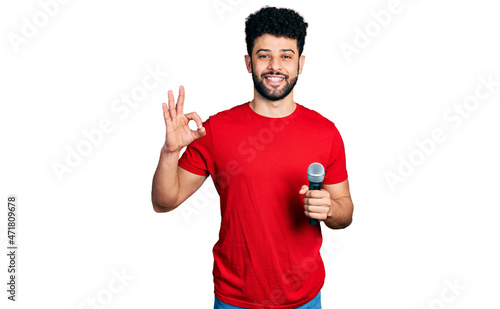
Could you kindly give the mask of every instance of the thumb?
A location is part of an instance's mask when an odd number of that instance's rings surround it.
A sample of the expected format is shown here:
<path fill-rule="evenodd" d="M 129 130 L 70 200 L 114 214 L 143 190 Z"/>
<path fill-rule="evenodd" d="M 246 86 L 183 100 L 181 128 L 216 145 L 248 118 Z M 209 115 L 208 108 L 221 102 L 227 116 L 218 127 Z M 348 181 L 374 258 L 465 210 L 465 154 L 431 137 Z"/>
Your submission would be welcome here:
<path fill-rule="evenodd" d="M 196 131 L 192 131 L 193 135 L 194 135 L 194 139 L 196 139 L 202 137 L 206 135 L 206 131 L 204 127 L 202 126 L 200 126 Z"/>
<path fill-rule="evenodd" d="M 306 185 L 303 185 L 300 190 L 299 193 L 300 194 L 305 194 L 309 189 L 310 188 Z"/>

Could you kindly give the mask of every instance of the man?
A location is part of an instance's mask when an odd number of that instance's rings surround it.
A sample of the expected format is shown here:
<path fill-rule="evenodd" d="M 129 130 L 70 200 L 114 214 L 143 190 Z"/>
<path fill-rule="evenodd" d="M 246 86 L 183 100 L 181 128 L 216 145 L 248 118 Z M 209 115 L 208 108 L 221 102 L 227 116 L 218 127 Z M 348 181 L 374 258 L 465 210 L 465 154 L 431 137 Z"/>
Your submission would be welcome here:
<path fill-rule="evenodd" d="M 159 163 L 153 180 L 152 201 L 155 212 L 167 212 L 173 210 L 197 190 L 210 175 L 219 194 L 222 220 L 218 241 L 213 248 L 214 260 L 215 308 L 320 308 L 320 293 L 325 277 L 324 266 L 319 251 L 322 241 L 320 225 L 310 225 L 310 218 L 317 219 L 332 229 L 344 228 L 351 224 L 353 208 L 348 185 L 343 141 L 334 124 L 327 119 L 293 100 L 293 89 L 303 69 L 305 58 L 302 54 L 307 26 L 302 17 L 292 10 L 265 7 L 246 18 L 246 39 L 248 54 L 244 56 L 247 69 L 252 75 L 254 84 L 254 100 L 218 113 L 204 122 L 196 113 L 183 114 L 185 92 L 181 85 L 176 105 L 171 90 L 168 94 L 168 104 L 162 103 L 166 127 L 166 140 L 161 152 Z M 325 167 L 326 173 L 321 190 L 309 190 L 306 171 L 312 162 L 319 162 Z M 187 125 L 190 120 L 196 121 L 198 129 L 193 131 Z M 180 150 L 188 146 L 180 159 Z"/>

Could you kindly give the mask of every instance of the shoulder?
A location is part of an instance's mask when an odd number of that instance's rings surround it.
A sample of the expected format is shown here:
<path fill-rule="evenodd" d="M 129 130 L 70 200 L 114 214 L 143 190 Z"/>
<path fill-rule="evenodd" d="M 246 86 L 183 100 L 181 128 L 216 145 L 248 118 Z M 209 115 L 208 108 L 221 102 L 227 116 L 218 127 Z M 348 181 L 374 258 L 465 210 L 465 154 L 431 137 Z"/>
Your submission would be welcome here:
<path fill-rule="evenodd" d="M 238 121 L 238 118 L 245 114 L 248 103 L 248 102 L 233 107 L 229 109 L 221 111 L 209 117 L 209 119 L 212 123 L 215 122 L 229 122 Z"/>
<path fill-rule="evenodd" d="M 323 129 L 327 131 L 333 132 L 337 132 L 337 129 L 333 121 L 322 115 L 316 111 L 308 108 L 303 105 L 297 104 L 301 109 L 302 111 L 300 118 L 309 123 L 316 129 Z"/>

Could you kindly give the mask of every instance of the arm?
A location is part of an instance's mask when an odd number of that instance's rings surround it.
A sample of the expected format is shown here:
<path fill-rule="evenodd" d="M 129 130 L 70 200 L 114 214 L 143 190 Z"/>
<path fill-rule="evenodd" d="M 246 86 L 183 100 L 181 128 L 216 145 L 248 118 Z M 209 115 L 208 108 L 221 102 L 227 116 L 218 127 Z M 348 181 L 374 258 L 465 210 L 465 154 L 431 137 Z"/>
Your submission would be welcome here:
<path fill-rule="evenodd" d="M 352 223 L 353 209 L 353 203 L 350 195 L 348 179 L 340 183 L 331 185 L 323 185 L 323 187 L 330 195 L 331 203 L 327 219 L 324 221 L 327 226 L 332 229 L 339 229 L 344 228 L 348 226 Z"/>
<path fill-rule="evenodd" d="M 165 148 L 162 148 L 158 165 L 153 178 L 152 191 L 152 201 L 153 207 L 156 212 L 167 212 L 173 210 L 185 201 L 190 196 L 199 189 L 207 177 L 194 174 L 185 170 L 178 166 L 179 152 L 170 153 L 165 150 Z"/>
<path fill-rule="evenodd" d="M 167 212 L 173 210 L 197 190 L 203 183 L 207 176 L 196 175 L 185 170 L 178 166 L 178 162 L 181 149 L 200 137 L 204 136 L 206 132 L 201 119 L 195 112 L 183 115 L 183 107 L 185 95 L 182 85 L 179 90 L 179 95 L 177 105 L 175 103 L 172 91 L 168 91 L 168 106 L 165 102 L 162 105 L 166 127 L 166 136 L 165 143 L 162 148 L 157 169 L 153 178 L 152 191 L 151 195 L 153 207 L 156 212 Z M 195 131 L 191 130 L 188 125 L 189 120 L 194 120 L 199 128 Z"/>
<path fill-rule="evenodd" d="M 309 190 L 307 185 L 302 186 L 299 194 L 305 194 L 304 203 L 305 213 L 308 217 L 324 221 L 326 226 L 332 229 L 341 229 L 350 225 L 352 221 L 353 209 L 353 205 L 350 194 L 348 179 L 340 183 L 331 185 L 323 185 L 322 190 Z"/>

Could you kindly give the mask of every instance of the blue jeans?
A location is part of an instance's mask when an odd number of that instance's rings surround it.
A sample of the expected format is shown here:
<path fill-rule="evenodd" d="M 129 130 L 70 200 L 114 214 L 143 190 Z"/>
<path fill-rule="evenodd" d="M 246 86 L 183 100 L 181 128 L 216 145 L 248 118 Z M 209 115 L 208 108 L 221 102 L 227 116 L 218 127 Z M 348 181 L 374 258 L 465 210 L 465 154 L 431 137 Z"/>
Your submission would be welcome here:
<path fill-rule="evenodd" d="M 321 309 L 321 292 L 319 292 L 315 298 L 309 302 L 301 306 L 296 308 L 297 309 Z M 245 309 L 242 307 L 238 307 L 227 304 L 221 301 L 216 297 L 215 298 L 214 309 Z"/>

